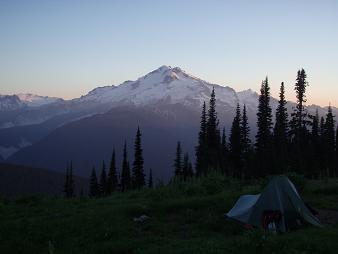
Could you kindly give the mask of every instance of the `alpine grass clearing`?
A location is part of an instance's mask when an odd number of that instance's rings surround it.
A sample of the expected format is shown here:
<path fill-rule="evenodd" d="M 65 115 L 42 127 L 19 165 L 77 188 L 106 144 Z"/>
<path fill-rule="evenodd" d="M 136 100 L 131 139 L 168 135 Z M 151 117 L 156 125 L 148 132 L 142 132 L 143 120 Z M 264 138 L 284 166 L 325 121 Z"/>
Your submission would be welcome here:
<path fill-rule="evenodd" d="M 277 235 L 265 233 L 258 229 L 248 230 L 239 223 L 225 219 L 224 215 L 234 204 L 240 195 L 250 193 L 254 194 L 260 192 L 266 181 L 257 182 L 242 182 L 218 176 L 211 176 L 207 178 L 194 179 L 187 183 L 176 183 L 151 189 L 114 194 L 110 197 L 94 199 L 83 197 L 68 199 L 41 197 L 36 196 L 19 198 L 15 200 L 2 199 L 0 203 L 0 253 L 33 253 L 65 254 L 75 253 L 204 253 L 338 253 L 338 179 L 329 179 L 318 181 L 308 181 L 292 179 L 298 188 L 304 200 L 324 214 L 323 220 L 326 224 L 324 228 L 318 228 L 307 226 L 292 232 Z M 133 221 L 143 215 L 150 217 L 144 221 Z"/>

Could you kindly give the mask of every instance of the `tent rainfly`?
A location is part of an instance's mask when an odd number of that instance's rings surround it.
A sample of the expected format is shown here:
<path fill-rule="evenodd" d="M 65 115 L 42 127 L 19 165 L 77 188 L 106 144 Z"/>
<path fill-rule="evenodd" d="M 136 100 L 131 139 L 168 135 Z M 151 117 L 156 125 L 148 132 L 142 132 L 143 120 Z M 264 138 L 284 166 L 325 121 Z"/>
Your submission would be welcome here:
<path fill-rule="evenodd" d="M 260 228 L 267 229 L 267 225 L 269 228 L 272 221 L 275 229 L 280 232 L 285 232 L 301 221 L 309 223 L 313 225 L 321 227 L 321 224 L 317 218 L 311 212 L 302 200 L 292 182 L 285 176 L 274 176 L 261 194 L 255 195 L 244 195 L 240 197 L 234 206 L 226 215 L 226 217 L 239 221 L 243 223 L 252 225 Z"/>

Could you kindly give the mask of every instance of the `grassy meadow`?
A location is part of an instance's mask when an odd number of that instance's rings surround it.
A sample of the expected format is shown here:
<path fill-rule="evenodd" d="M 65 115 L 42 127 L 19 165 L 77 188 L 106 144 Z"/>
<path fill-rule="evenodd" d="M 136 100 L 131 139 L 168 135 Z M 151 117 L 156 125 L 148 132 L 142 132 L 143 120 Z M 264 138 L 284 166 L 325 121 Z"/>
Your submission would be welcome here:
<path fill-rule="evenodd" d="M 304 200 L 317 209 L 332 212 L 334 218 L 324 218 L 325 228 L 317 228 L 310 226 L 285 234 L 274 235 L 269 233 L 265 234 L 259 229 L 247 230 L 239 223 L 225 219 L 224 215 L 234 204 L 240 195 L 249 193 L 254 194 L 260 192 L 265 182 L 242 182 L 217 176 L 212 176 L 207 178 L 191 180 L 188 184 L 178 183 L 154 188 L 115 194 L 109 197 L 94 199 L 83 197 L 68 199 L 40 197 L 35 196 L 18 198 L 14 200 L 1 199 L 0 204 L 0 253 L 29 253 L 33 254 L 42 253 L 56 254 L 87 253 L 203 253 L 338 253 L 338 224 L 334 215 L 338 208 L 338 180 L 330 179 L 319 181 L 309 181 L 297 183 Z M 133 218 L 144 215 L 151 217 L 143 223 L 134 222 Z"/>

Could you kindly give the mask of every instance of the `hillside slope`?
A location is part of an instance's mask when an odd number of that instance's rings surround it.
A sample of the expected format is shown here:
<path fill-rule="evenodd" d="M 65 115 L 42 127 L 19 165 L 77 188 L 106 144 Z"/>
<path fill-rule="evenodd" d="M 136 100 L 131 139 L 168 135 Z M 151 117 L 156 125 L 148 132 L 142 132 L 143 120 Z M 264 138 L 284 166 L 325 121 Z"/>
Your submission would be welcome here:
<path fill-rule="evenodd" d="M 48 170 L 23 166 L 0 163 L 0 197 L 6 197 L 27 196 L 35 194 L 41 194 L 53 196 L 63 196 L 63 191 L 65 179 L 65 175 L 64 174 Z M 88 180 L 82 177 L 74 176 L 75 186 L 77 194 L 82 190 L 87 191 L 88 185 Z"/>
<path fill-rule="evenodd" d="M 80 120 L 66 125 L 57 129 L 45 138 L 38 142 L 32 146 L 25 148 L 15 154 L 8 159 L 9 162 L 37 167 L 49 168 L 55 170 L 63 169 L 66 162 L 72 159 L 77 173 L 84 176 L 89 176 L 93 165 L 100 169 L 104 159 L 108 165 L 114 147 L 116 151 L 117 163 L 118 170 L 121 169 L 122 148 L 125 140 L 127 141 L 128 149 L 128 156 L 131 164 L 133 160 L 133 144 L 138 124 L 142 132 L 142 144 L 144 153 L 145 167 L 146 174 L 152 167 L 155 181 L 159 179 L 167 180 L 171 177 L 173 160 L 177 141 L 181 141 L 185 151 L 189 152 L 192 159 L 194 158 L 194 148 L 198 131 L 199 114 L 179 105 L 171 105 L 169 111 L 167 104 L 163 110 L 160 105 L 157 107 L 127 107 L 115 108 L 105 114 L 97 115 Z"/>

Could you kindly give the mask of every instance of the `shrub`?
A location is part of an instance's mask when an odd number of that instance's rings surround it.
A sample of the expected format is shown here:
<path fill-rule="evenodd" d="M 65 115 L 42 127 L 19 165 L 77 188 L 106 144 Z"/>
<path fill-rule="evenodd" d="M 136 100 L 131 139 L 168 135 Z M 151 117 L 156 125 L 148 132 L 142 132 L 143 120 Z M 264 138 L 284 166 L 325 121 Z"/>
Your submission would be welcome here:
<path fill-rule="evenodd" d="M 41 197 L 34 195 L 30 196 L 20 197 L 15 200 L 16 205 L 17 204 L 34 205 L 35 205 L 39 203 L 40 200 L 41 202 Z"/>
<path fill-rule="evenodd" d="M 297 191 L 301 192 L 304 191 L 304 190 L 306 186 L 306 180 L 304 176 L 305 175 L 301 175 L 294 172 L 291 172 L 287 174 L 287 176 L 290 180 L 295 186 L 297 190 Z"/>
<path fill-rule="evenodd" d="M 330 185 L 332 186 L 327 186 L 323 185 L 325 186 L 319 187 L 319 188 L 314 190 L 313 193 L 317 194 L 330 195 L 337 195 L 338 193 L 338 186 Z"/>
<path fill-rule="evenodd" d="M 190 182 L 185 185 L 183 191 L 185 196 L 194 196 L 204 194 L 205 191 L 203 187 L 197 182 Z"/>
<path fill-rule="evenodd" d="M 202 179 L 201 180 L 201 185 L 205 191 L 205 193 L 210 195 L 218 193 L 226 189 L 231 185 L 232 185 L 232 181 L 231 179 L 219 174 L 212 174 Z"/>

